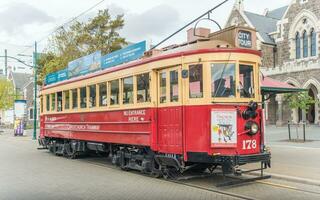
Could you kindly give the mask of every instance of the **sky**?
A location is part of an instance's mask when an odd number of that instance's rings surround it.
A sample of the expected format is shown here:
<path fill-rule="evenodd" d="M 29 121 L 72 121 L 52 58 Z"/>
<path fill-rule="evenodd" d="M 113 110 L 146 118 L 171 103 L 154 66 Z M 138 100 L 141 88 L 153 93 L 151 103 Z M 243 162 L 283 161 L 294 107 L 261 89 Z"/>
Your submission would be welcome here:
<path fill-rule="evenodd" d="M 48 36 L 58 27 L 77 16 L 102 0 L 27 0 L 0 0 L 0 56 L 4 54 L 4 49 L 8 49 L 8 55 L 16 57 L 31 64 L 33 58 L 26 56 L 18 56 L 18 54 L 32 55 L 34 41 L 38 41 L 38 48 L 41 52 L 47 45 Z M 108 9 L 113 16 L 124 13 L 125 25 L 121 31 L 121 35 L 131 42 L 137 42 L 145 40 L 149 43 L 155 44 L 192 20 L 212 8 L 224 0 L 166 0 L 105 0 L 93 9 L 81 16 L 76 20 L 83 21 L 94 16 L 99 9 Z M 262 14 L 267 7 L 270 10 L 289 4 L 291 0 L 270 0 L 266 1 L 258 0 L 244 0 L 244 6 L 245 10 L 257 13 Z M 211 18 L 217 21 L 223 27 L 233 6 L 235 0 L 229 0 L 229 2 L 220 7 L 211 14 Z M 175 43 L 180 43 L 186 40 L 186 31 L 190 26 L 164 44 L 166 46 Z M 17 71 L 22 72 L 32 72 L 26 68 L 22 69 L 22 65 L 13 60 L 9 60 L 9 66 L 15 66 Z M 198 26 L 208 27 L 213 31 L 218 29 L 215 25 L 205 21 L 200 22 Z M 0 57 L 0 70 L 4 65 L 4 59 Z"/>

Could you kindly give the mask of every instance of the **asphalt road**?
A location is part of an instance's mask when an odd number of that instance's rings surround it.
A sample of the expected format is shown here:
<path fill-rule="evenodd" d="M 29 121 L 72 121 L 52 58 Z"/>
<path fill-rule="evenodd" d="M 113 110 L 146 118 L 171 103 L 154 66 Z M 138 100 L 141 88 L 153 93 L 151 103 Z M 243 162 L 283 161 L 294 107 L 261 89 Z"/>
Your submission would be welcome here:
<path fill-rule="evenodd" d="M 84 160 L 72 160 L 61 157 L 56 157 L 45 151 L 41 151 L 37 150 L 37 144 L 28 137 L 9 137 L 1 135 L 0 138 L 0 200 L 48 200 L 52 199 L 56 200 L 103 199 L 137 199 L 141 200 L 156 199 L 182 199 L 186 200 L 203 199 L 237 199 L 237 198 L 173 183 L 158 179 L 142 176 L 138 174 L 123 171 L 93 164 Z"/>
<path fill-rule="evenodd" d="M 299 147 L 280 145 L 271 145 L 272 157 L 272 168 L 268 170 L 268 172 L 278 174 L 295 177 L 317 181 L 318 181 L 320 185 L 320 148 L 306 147 Z"/>
<path fill-rule="evenodd" d="M 181 199 L 185 200 L 190 199 L 267 199 L 287 199 L 291 200 L 298 199 L 320 199 L 320 187 L 312 185 L 290 182 L 276 179 L 272 179 L 230 187 L 218 188 L 214 186 L 220 180 L 216 177 L 201 178 L 184 181 L 180 183 L 169 182 L 165 180 L 152 178 L 133 172 L 125 172 L 112 166 L 103 158 L 87 158 L 75 160 L 68 159 L 51 155 L 47 150 L 37 150 L 37 143 L 29 137 L 14 137 L 8 134 L 1 134 L 0 139 L 0 200 L 11 200 L 66 199 L 141 199 Z M 302 171 L 311 170 L 307 167 L 301 167 Z M 273 164 L 280 166 L 280 162 L 273 161 Z M 291 163 L 295 162 L 294 156 L 290 161 Z"/>

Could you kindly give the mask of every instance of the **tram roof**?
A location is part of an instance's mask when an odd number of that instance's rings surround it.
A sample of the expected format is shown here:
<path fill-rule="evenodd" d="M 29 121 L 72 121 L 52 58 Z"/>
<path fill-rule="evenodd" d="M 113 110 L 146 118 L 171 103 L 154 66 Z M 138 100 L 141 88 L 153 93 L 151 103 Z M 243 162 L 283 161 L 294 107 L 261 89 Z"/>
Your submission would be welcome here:
<path fill-rule="evenodd" d="M 261 52 L 256 49 L 256 30 L 248 27 L 232 26 L 210 34 L 203 37 L 192 37 L 185 43 L 178 45 L 171 45 L 167 47 L 160 49 L 152 49 L 144 53 L 144 55 L 141 59 L 122 64 L 88 74 L 81 76 L 76 77 L 66 80 L 48 85 L 45 86 L 41 89 L 47 89 L 70 83 L 79 81 L 126 69 L 131 68 L 150 63 L 163 60 L 180 57 L 194 55 L 198 54 L 217 53 L 236 53 L 251 54 L 261 56 Z"/>
<path fill-rule="evenodd" d="M 287 93 L 291 93 L 305 91 L 305 89 L 296 87 L 284 82 L 279 81 L 269 77 L 263 77 L 261 81 L 261 90 L 262 94 L 276 94 Z"/>
<path fill-rule="evenodd" d="M 43 87 L 43 89 L 47 89 L 51 88 L 70 83 L 79 81 L 95 77 L 110 73 L 116 72 L 117 71 L 126 69 L 149 63 L 167 59 L 179 57 L 184 56 L 200 54 L 211 53 L 244 53 L 251 54 L 259 56 L 261 56 L 261 52 L 256 50 L 251 49 L 237 48 L 207 48 L 203 49 L 197 49 L 187 50 L 169 53 L 161 54 L 154 56 L 146 58 L 142 58 L 142 59 L 119 65 L 114 67 L 88 74 L 63 81 L 54 84 L 48 85 Z"/>

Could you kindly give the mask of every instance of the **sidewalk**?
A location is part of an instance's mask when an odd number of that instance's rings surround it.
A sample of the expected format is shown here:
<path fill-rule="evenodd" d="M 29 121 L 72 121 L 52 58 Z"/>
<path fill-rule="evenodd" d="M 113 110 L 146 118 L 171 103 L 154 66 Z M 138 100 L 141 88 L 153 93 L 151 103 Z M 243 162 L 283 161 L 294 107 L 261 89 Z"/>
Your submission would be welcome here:
<path fill-rule="evenodd" d="M 289 137 L 288 131 L 288 127 L 283 127 L 267 126 L 266 129 L 266 144 L 271 145 L 281 145 L 281 146 L 285 145 L 299 147 L 309 147 L 320 148 L 320 127 L 315 125 L 311 125 L 306 127 L 306 142 L 290 142 L 288 141 Z M 298 139 L 302 140 L 303 138 L 303 131 L 302 126 L 298 127 L 298 130 L 295 126 L 291 126 L 291 139 L 296 140 L 294 139 Z"/>
<path fill-rule="evenodd" d="M 320 183 L 320 127 L 316 126 L 308 126 L 306 129 L 306 142 L 288 142 L 288 127 L 280 127 L 268 126 L 266 129 L 266 140 L 267 146 L 271 147 L 272 158 L 271 169 L 266 170 L 267 173 L 274 174 L 274 178 L 292 179 L 296 179 L 301 181 L 312 182 L 316 182 Z M 292 131 L 292 138 L 295 140 L 297 136 L 295 128 L 290 131 Z M 302 128 L 300 127 L 298 131 L 300 140 L 302 137 Z"/>

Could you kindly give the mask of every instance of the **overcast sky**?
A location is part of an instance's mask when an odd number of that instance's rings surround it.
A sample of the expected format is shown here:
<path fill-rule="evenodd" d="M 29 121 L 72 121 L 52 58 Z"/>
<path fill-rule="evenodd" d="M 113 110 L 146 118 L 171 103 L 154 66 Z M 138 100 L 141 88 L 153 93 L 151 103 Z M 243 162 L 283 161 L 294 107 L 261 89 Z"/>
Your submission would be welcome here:
<path fill-rule="evenodd" d="M 4 49 L 8 49 L 8 55 L 15 56 L 19 53 L 32 54 L 33 49 L 29 46 L 33 44 L 35 40 L 39 41 L 39 47 L 40 51 L 45 47 L 47 35 L 58 26 L 76 16 L 102 0 L 56 0 L 52 1 L 46 0 L 0 0 L 0 55 L 4 55 Z M 193 19 L 223 1 L 221 0 L 153 0 L 106 0 L 91 11 L 84 15 L 78 20 L 84 20 L 94 15 L 100 9 L 108 8 L 113 15 L 120 14 L 124 14 L 125 18 L 125 26 L 121 33 L 129 42 L 138 42 L 144 40 L 150 41 L 154 44 L 156 43 Z M 256 0 L 244 0 L 244 4 L 245 10 L 261 14 L 267 8 L 270 10 L 289 4 L 291 0 L 270 0 L 266 1 Z M 223 26 L 231 10 L 235 0 L 231 0 L 210 15 Z M 165 44 L 165 46 L 170 44 L 184 41 L 186 37 L 186 32 L 185 30 Z M 216 31 L 217 27 L 209 23 L 204 22 L 199 24 L 210 28 Z M 14 66 L 19 64 L 10 60 L 9 65 Z M 0 60 L 0 70 L 3 66 L 3 57 Z M 20 57 L 25 60 L 31 59 L 26 57 Z"/>

